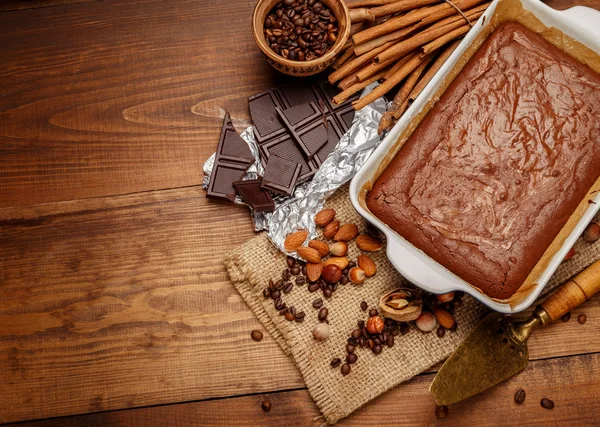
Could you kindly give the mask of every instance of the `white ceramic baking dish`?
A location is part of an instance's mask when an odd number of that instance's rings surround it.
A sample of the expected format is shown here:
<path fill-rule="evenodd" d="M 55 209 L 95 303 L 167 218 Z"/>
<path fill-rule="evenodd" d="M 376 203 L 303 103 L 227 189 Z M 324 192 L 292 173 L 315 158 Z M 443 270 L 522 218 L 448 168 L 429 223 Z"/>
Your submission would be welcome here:
<path fill-rule="evenodd" d="M 387 237 L 387 256 L 396 269 L 409 281 L 427 291 L 438 294 L 457 290 L 461 290 L 473 296 L 494 310 L 504 313 L 514 313 L 524 310 L 534 302 L 571 247 L 600 208 L 600 192 L 592 195 L 596 202 L 583 210 L 583 215 L 563 241 L 559 248 L 549 260 L 535 282 L 517 302 L 506 303 L 493 300 L 442 266 L 403 238 L 371 213 L 364 202 L 365 192 L 376 179 L 381 170 L 380 165 L 393 149 L 400 136 L 406 139 L 405 131 L 411 122 L 434 96 L 438 95 L 440 85 L 481 31 L 490 23 L 492 15 L 502 0 L 495 0 L 466 36 L 437 74 L 389 133 L 367 162 L 352 180 L 350 187 L 350 195 L 353 205 L 364 218 L 379 228 Z M 579 6 L 563 11 L 557 11 L 536 0 L 521 0 L 522 8 L 530 12 L 546 26 L 556 28 L 596 52 L 600 54 L 600 12 L 589 8 Z"/>

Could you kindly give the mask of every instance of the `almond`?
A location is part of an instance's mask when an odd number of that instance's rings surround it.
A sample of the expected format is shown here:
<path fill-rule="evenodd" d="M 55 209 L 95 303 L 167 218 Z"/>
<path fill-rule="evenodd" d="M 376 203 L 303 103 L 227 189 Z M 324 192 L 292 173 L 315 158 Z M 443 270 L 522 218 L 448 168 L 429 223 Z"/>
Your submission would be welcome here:
<path fill-rule="evenodd" d="M 284 242 L 284 246 L 287 251 L 292 252 L 302 245 L 306 239 L 308 235 L 308 230 L 298 230 L 298 231 L 288 234 Z"/>
<path fill-rule="evenodd" d="M 454 326 L 455 322 L 454 318 L 452 316 L 449 312 L 444 309 L 437 307 L 433 309 L 435 316 L 437 320 L 440 325 L 447 329 L 451 329 Z"/>
<path fill-rule="evenodd" d="M 321 257 L 319 253 L 316 249 L 309 247 L 303 246 L 296 248 L 296 253 L 302 258 L 308 262 L 315 263 L 320 263 L 321 261 Z"/>
<path fill-rule="evenodd" d="M 337 232 L 334 236 L 334 241 L 343 241 L 347 242 L 352 240 L 357 237 L 359 233 L 356 225 L 351 223 L 345 224 L 339 228 Z"/>
<path fill-rule="evenodd" d="M 340 221 L 336 220 L 334 220 L 325 226 L 323 230 L 323 236 L 327 239 L 332 239 L 338 231 L 340 225 Z"/>
<path fill-rule="evenodd" d="M 437 300 L 442 303 L 444 303 L 452 301 L 455 295 L 455 292 L 448 292 L 450 293 L 440 294 L 436 295 Z"/>
<path fill-rule="evenodd" d="M 314 219 L 316 227 L 323 227 L 330 223 L 335 217 L 336 213 L 334 209 L 323 209 L 315 215 Z"/>
<path fill-rule="evenodd" d="M 343 270 L 348 266 L 349 262 L 348 258 L 344 257 L 331 257 L 324 262 L 324 266 L 331 265 L 335 265 L 341 269 L 342 270 Z"/>
<path fill-rule="evenodd" d="M 358 285 L 363 283 L 366 277 L 365 273 L 361 268 L 357 267 L 353 267 L 349 272 L 349 278 L 352 282 L 353 283 Z"/>
<path fill-rule="evenodd" d="M 382 242 L 378 239 L 366 234 L 362 234 L 356 239 L 356 243 L 359 249 L 366 252 L 373 252 L 381 250 L 383 246 Z"/>
<path fill-rule="evenodd" d="M 328 255 L 330 251 L 329 245 L 327 243 L 317 240 L 310 240 L 308 244 L 308 246 L 318 251 L 321 257 L 324 257 Z"/>
<path fill-rule="evenodd" d="M 358 265 L 362 270 L 364 270 L 366 277 L 371 277 L 375 275 L 377 270 L 376 266 L 374 262 L 371 258 L 364 254 L 360 254 L 357 259 Z"/>
<path fill-rule="evenodd" d="M 306 274 L 309 282 L 316 282 L 320 278 L 323 268 L 323 264 L 322 262 L 316 263 L 310 263 L 310 262 L 306 264 Z"/>
<path fill-rule="evenodd" d="M 348 245 L 344 242 L 340 241 L 335 243 L 331 245 L 329 249 L 331 254 L 334 256 L 344 256 L 347 254 L 348 250 Z"/>

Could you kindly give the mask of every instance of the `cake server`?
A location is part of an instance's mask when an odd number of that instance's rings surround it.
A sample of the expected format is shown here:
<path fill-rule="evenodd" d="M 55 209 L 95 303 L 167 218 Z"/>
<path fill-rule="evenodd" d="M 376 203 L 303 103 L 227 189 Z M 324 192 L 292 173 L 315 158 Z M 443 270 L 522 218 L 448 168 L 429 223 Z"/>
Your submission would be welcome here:
<path fill-rule="evenodd" d="M 438 405 L 450 405 L 479 393 L 507 379 L 521 371 L 527 366 L 529 359 L 527 341 L 534 328 L 546 326 L 580 305 L 600 290 L 600 259 L 564 284 L 547 299 L 536 308 L 530 318 L 524 321 L 515 321 L 511 317 L 496 313 L 488 314 L 446 361 L 432 382 L 430 390 Z"/>

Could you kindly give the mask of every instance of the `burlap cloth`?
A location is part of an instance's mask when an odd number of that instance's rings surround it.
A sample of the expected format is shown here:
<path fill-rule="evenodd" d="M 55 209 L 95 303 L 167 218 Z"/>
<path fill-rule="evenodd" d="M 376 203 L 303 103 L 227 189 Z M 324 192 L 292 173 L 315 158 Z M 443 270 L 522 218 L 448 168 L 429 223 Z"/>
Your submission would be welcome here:
<path fill-rule="evenodd" d="M 266 235 L 262 233 L 232 252 L 225 262 L 232 282 L 260 321 L 287 354 L 291 356 L 301 372 L 311 395 L 328 423 L 334 424 L 380 394 L 407 380 L 447 357 L 474 327 L 486 311 L 482 304 L 465 295 L 462 306 L 454 311 L 458 327 L 455 332 L 447 332 L 441 340 L 435 333 L 424 333 L 412 326 L 408 334 L 398 336 L 392 348 L 385 347 L 379 356 L 366 349 L 357 349 L 358 360 L 348 376 L 342 376 L 339 368 L 331 368 L 330 361 L 336 357 L 344 358 L 346 340 L 359 319 L 366 319 L 366 314 L 360 310 L 360 302 L 364 300 L 372 307 L 377 307 L 381 294 L 406 282 L 387 260 L 384 250 L 372 255 L 378 269 L 377 274 L 360 286 L 348 285 L 340 286 L 330 299 L 324 299 L 321 292 L 309 293 L 306 285 L 295 285 L 290 294 L 282 294 L 284 302 L 307 314 L 303 323 L 288 322 L 275 310 L 271 299 L 264 299 L 262 292 L 270 278 L 278 279 L 286 265 L 286 257 L 271 244 Z M 546 289 L 545 294 L 596 260 L 600 258 L 600 241 L 592 245 L 580 239 L 575 246 L 577 254 L 571 259 L 562 263 Z M 353 208 L 348 196 L 348 187 L 344 186 L 327 201 L 327 207 L 335 208 L 339 221 L 355 223 L 363 233 L 368 225 Z M 320 342 L 313 339 L 312 330 L 317 323 L 317 310 L 312 307 L 312 300 L 322 297 L 328 310 L 331 334 L 327 340 Z M 355 244 L 350 243 L 349 259 L 355 260 L 359 252 Z"/>

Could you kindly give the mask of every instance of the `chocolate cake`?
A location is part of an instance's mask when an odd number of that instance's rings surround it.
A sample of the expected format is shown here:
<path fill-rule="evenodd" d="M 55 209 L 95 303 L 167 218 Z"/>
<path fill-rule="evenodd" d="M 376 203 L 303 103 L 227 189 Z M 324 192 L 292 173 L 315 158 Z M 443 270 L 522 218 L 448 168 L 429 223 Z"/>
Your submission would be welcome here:
<path fill-rule="evenodd" d="M 563 52 L 520 24 L 506 22 L 491 34 L 451 84 L 378 179 L 367 196 L 367 205 L 370 211 L 407 240 L 448 269 L 489 296 L 501 299 L 509 298 L 520 286 L 600 175 L 600 75 Z"/>

